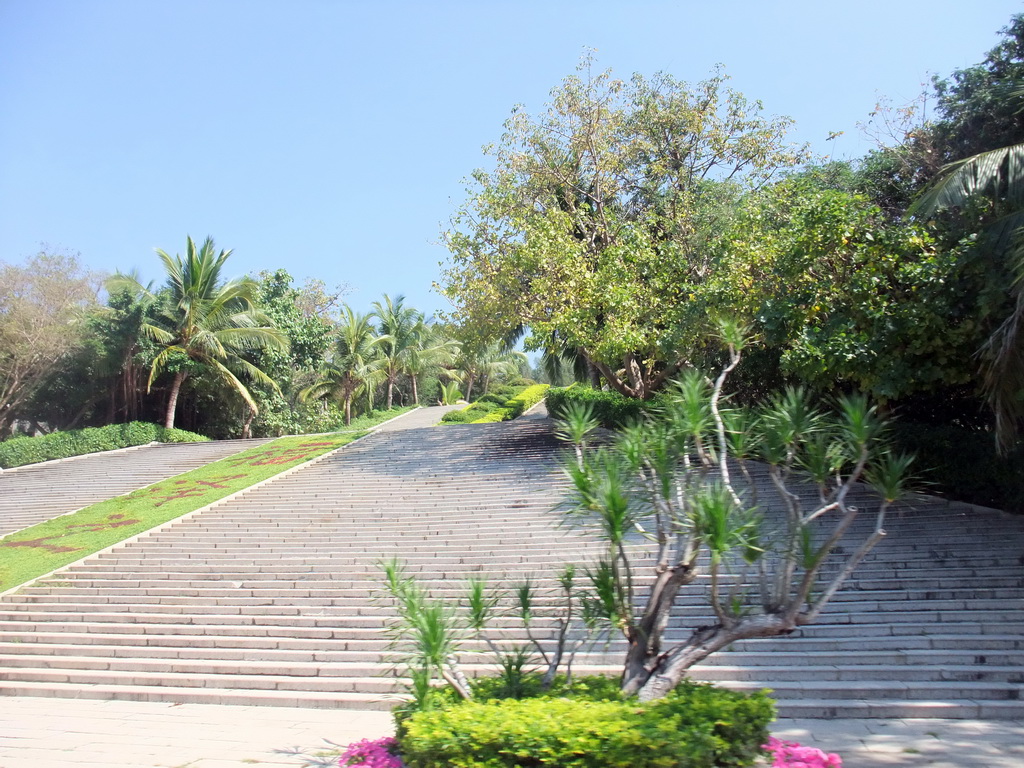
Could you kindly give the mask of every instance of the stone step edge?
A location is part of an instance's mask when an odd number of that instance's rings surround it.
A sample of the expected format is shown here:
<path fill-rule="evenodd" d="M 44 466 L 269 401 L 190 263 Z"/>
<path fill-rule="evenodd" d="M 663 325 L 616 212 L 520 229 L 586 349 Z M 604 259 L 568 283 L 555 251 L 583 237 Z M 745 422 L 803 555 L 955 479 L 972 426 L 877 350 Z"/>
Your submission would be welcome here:
<path fill-rule="evenodd" d="M 146 686 L 103 684 L 12 682 L 0 680 L 0 696 L 18 696 L 102 700 L 112 699 L 177 703 L 231 704 L 245 706 L 265 706 L 389 710 L 402 701 L 403 697 L 374 694 L 305 692 L 297 691 L 227 691 L 223 689 L 183 688 L 168 686 Z"/>
<path fill-rule="evenodd" d="M 291 693 L 284 695 L 274 692 L 244 692 L 226 695 L 220 691 L 163 687 L 28 683 L 8 684 L 0 681 L 0 695 L 101 700 L 115 699 L 180 703 L 200 703 L 230 705 L 329 708 L 389 711 L 405 697 L 382 697 L 378 695 L 344 694 L 297 696 Z M 953 719 L 1018 720 L 1024 717 L 1024 702 L 1012 701 L 983 704 L 972 700 L 958 701 L 932 700 L 900 703 L 889 700 L 864 699 L 857 701 L 821 699 L 804 699 L 779 702 L 777 708 L 779 715 L 786 718 L 800 717 L 826 720 L 841 717 L 864 719 L 891 719 L 895 717 L 909 717 L 925 719 Z"/>

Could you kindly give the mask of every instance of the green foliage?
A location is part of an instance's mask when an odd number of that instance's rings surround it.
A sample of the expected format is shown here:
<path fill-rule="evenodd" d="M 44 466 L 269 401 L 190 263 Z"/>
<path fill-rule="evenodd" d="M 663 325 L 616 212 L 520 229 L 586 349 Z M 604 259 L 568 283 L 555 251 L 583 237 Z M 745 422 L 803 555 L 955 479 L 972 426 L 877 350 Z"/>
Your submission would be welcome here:
<path fill-rule="evenodd" d="M 463 397 L 458 385 L 458 382 L 452 381 L 440 386 L 441 400 L 441 405 L 454 405 Z"/>
<path fill-rule="evenodd" d="M 221 272 L 232 251 L 223 249 L 218 255 L 213 239 L 208 237 L 198 249 L 188 236 L 185 256 L 172 256 L 157 248 L 167 276 L 166 286 L 158 297 L 131 275 L 118 274 L 108 280 L 108 289 L 112 292 L 127 290 L 140 297 L 160 302 L 156 320 L 142 324 L 142 332 L 160 348 L 150 365 L 149 386 L 164 371 L 175 373 L 168 402 L 165 426 L 172 427 L 181 384 L 188 375 L 201 371 L 212 373 L 217 381 L 239 395 L 253 414 L 258 413 L 258 405 L 241 378 L 277 389 L 275 380 L 247 358 L 247 354 L 260 349 L 288 350 L 288 338 L 273 326 L 270 319 L 257 304 L 258 283 L 249 278 L 224 281 Z"/>
<path fill-rule="evenodd" d="M 441 422 L 447 424 L 460 423 L 467 423 L 471 418 L 467 409 L 461 409 L 463 410 L 451 411 L 442 416 Z"/>
<path fill-rule="evenodd" d="M 621 427 L 640 420 L 653 408 L 654 404 L 625 396 L 617 392 L 598 390 L 582 386 L 574 386 L 566 388 L 552 388 L 548 390 L 545 399 L 548 411 L 556 418 L 560 418 L 570 403 L 590 406 L 592 417 L 605 427 L 612 429 Z"/>
<path fill-rule="evenodd" d="M 517 109 L 506 123 L 503 139 L 493 150 L 494 171 L 476 171 L 469 201 L 454 215 L 446 239 L 452 262 L 443 277 L 443 290 L 457 304 L 456 319 L 484 341 L 504 337 L 527 323 L 539 345 L 547 346 L 553 341 L 591 362 L 619 390 L 645 398 L 665 380 L 665 370 L 679 365 L 698 339 L 704 316 L 700 305 L 690 300 L 689 285 L 701 282 L 708 266 L 705 256 L 742 190 L 761 185 L 781 168 L 795 164 L 803 153 L 785 141 L 788 119 L 763 117 L 761 105 L 726 87 L 726 76 L 718 69 L 706 80 L 691 86 L 661 72 L 649 79 L 636 73 L 627 84 L 595 69 L 590 57 L 553 92 L 550 108 L 535 117 Z M 624 364 L 633 372 L 629 377 L 617 373 Z"/>
<path fill-rule="evenodd" d="M 499 406 L 484 415 L 471 420 L 471 423 L 489 423 L 510 420 L 516 418 L 541 401 L 550 386 L 546 384 L 533 384 L 522 388 L 513 396 L 496 395 L 493 402 Z M 485 398 L 481 398 L 467 413 L 471 413 Z"/>
<path fill-rule="evenodd" d="M 899 420 L 892 427 L 893 440 L 901 449 L 915 452 L 918 457 L 916 464 L 924 481 L 928 483 L 930 490 L 958 500 L 1024 515 L 1024 442 L 1020 442 L 1005 455 L 998 456 L 990 433 L 949 423 L 924 423 Z"/>
<path fill-rule="evenodd" d="M 1008 97 L 1007 87 L 1024 82 L 1024 14 L 1016 14 L 1002 31 L 1004 36 L 998 45 L 988 52 L 983 63 L 955 71 L 946 79 L 935 79 L 934 83 L 938 102 L 938 110 L 942 116 L 936 127 L 945 160 L 955 160 L 997 148 L 1024 142 L 1024 122 L 1020 120 L 1019 103 Z"/>
<path fill-rule="evenodd" d="M 505 766 L 550 766 L 554 768 L 733 768 L 753 765 L 760 755 L 760 745 L 767 740 L 767 724 L 774 718 L 773 703 L 763 694 L 746 695 L 704 685 L 683 683 L 665 698 L 648 704 L 621 698 L 613 681 L 585 679 L 568 688 L 562 684 L 535 698 L 489 698 L 500 691 L 500 684 L 491 686 L 488 693 L 480 680 L 481 700 L 447 705 L 432 711 L 415 713 L 401 724 L 399 739 L 403 758 L 410 768 L 501 768 Z"/>
<path fill-rule="evenodd" d="M 496 391 L 483 396 L 465 409 L 449 412 L 441 418 L 442 423 L 494 423 L 514 419 L 542 400 L 550 386 L 546 384 L 531 384 L 527 386 L 511 387 L 503 387 Z"/>
<path fill-rule="evenodd" d="M 134 422 L 126 424 L 115 424 L 104 427 L 52 433 L 35 437 L 19 437 L 0 443 L 0 468 L 10 468 L 45 461 L 147 444 L 152 442 L 173 443 L 207 441 L 208 437 L 177 429 L 169 429 L 149 423 Z"/>
<path fill-rule="evenodd" d="M 978 320 L 989 308 L 992 277 L 975 259 L 970 245 L 942 251 L 922 228 L 904 223 L 894 224 L 877 208 L 855 194 L 813 187 L 804 179 L 794 179 L 774 186 L 749 200 L 718 245 L 721 257 L 713 276 L 702 291 L 708 305 L 720 311 L 736 313 L 751 322 L 767 347 L 779 349 L 781 369 L 820 391 L 851 385 L 875 398 L 888 401 L 944 385 L 968 382 L 976 375 L 972 356 L 985 334 Z"/>

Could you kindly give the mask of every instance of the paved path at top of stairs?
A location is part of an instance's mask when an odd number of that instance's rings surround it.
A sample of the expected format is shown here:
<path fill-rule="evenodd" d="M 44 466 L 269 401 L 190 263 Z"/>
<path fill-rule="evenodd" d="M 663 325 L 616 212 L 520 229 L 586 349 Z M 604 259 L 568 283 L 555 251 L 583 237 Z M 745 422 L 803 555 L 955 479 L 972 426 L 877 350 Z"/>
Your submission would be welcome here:
<path fill-rule="evenodd" d="M 154 444 L 26 466 L 0 472 L 0 536 L 146 486 L 264 443 L 269 440 L 232 440 L 191 443 Z"/>

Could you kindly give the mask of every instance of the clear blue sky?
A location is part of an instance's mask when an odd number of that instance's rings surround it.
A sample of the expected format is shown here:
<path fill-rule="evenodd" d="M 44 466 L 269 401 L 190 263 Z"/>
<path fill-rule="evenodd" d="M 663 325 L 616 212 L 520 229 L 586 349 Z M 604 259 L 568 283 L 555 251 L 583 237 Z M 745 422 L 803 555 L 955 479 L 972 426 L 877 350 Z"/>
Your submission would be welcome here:
<path fill-rule="evenodd" d="M 729 2 L 503 2 L 496 0 L 389 2 L 305 0 L 0 0 L 0 260 L 19 262 L 46 244 L 80 253 L 87 266 L 105 271 L 138 269 L 146 280 L 160 277 L 153 248 L 182 252 L 186 236 L 214 236 L 219 247 L 234 248 L 231 275 L 284 267 L 296 276 L 352 285 L 347 301 L 363 311 L 384 292 L 406 295 L 411 303 L 428 312 L 446 305 L 431 289 L 446 251 L 436 243 L 443 224 L 463 196 L 462 178 L 484 162 L 481 145 L 499 139 L 503 122 L 517 102 L 537 112 L 551 89 L 573 70 L 585 46 L 598 49 L 598 61 L 621 77 L 664 70 L 683 80 L 698 81 L 721 61 L 740 92 L 763 101 L 768 113 L 792 116 L 797 122 L 793 138 L 836 156 L 858 157 L 872 146 L 856 129 L 881 95 L 907 102 L 930 76 L 977 63 L 998 40 L 997 33 L 1024 4 L 1002 0 L 859 0 L 855 2 L 740 0 Z M 846 132 L 836 142 L 824 142 L 831 131 Z"/>

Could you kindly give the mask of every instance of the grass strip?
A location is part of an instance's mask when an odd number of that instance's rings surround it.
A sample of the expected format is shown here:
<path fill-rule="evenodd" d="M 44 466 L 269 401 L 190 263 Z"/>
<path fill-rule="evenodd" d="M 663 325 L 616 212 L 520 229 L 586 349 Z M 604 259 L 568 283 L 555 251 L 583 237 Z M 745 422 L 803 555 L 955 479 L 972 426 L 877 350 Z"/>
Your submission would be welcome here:
<path fill-rule="evenodd" d="M 0 540 L 0 592 L 4 591 L 237 492 L 357 439 L 360 433 L 345 433 L 281 438 L 268 444 L 253 448 L 127 494 L 110 499 L 10 534 Z"/>

